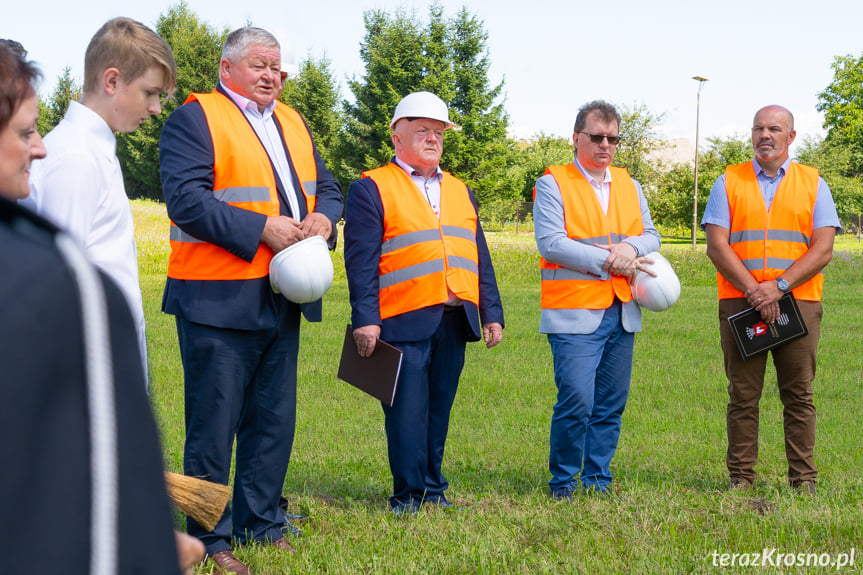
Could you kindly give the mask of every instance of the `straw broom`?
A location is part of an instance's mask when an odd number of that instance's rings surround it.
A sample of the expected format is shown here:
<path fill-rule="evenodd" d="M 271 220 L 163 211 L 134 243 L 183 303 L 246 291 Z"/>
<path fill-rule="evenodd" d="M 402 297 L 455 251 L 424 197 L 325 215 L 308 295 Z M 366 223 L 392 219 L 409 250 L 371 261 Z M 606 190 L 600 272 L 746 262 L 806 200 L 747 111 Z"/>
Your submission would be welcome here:
<path fill-rule="evenodd" d="M 165 478 L 169 497 L 178 508 L 206 529 L 212 531 L 224 512 L 231 493 L 231 487 L 197 478 L 165 471 Z"/>

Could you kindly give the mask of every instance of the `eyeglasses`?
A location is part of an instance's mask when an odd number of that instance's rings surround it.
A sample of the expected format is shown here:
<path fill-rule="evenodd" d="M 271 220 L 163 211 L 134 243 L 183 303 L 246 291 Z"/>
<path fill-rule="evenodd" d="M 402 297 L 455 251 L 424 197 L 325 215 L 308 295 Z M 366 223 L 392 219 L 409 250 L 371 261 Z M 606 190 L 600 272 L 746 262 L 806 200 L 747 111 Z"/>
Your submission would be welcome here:
<path fill-rule="evenodd" d="M 609 145 L 614 146 L 618 144 L 620 140 L 620 136 L 616 136 L 600 134 L 594 134 L 581 131 L 580 134 L 584 134 L 589 136 L 591 142 L 595 144 L 601 144 L 604 138 L 608 140 Z"/>

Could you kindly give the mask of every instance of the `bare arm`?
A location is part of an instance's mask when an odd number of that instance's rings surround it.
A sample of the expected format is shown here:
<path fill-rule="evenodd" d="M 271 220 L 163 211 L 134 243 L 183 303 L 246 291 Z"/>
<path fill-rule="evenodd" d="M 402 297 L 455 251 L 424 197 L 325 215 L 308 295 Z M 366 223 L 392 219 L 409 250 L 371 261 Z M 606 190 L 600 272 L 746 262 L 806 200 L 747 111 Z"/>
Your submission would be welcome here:
<path fill-rule="evenodd" d="M 799 286 L 818 274 L 832 260 L 833 247 L 836 230 L 833 226 L 813 229 L 808 250 L 780 276 L 789 283 L 789 289 Z M 784 293 L 778 288 L 776 280 L 768 280 L 751 287 L 748 291 L 744 292 L 751 305 L 755 306 L 759 312 L 777 302 Z M 778 318 L 778 303 L 776 308 L 776 318 Z"/>

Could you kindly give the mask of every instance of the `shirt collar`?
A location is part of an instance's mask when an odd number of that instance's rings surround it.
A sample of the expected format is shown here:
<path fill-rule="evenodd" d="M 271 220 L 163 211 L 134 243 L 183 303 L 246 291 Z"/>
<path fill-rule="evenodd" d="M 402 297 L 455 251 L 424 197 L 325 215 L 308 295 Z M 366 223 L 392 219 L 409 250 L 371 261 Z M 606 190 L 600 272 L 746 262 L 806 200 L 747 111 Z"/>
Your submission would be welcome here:
<path fill-rule="evenodd" d="M 73 100 L 70 104 L 65 116 L 70 121 L 82 126 L 95 137 L 95 140 L 104 151 L 112 155 L 116 155 L 116 137 L 107 122 L 96 112 L 90 108 Z"/>
<path fill-rule="evenodd" d="M 595 178 L 588 172 L 584 168 L 580 163 L 576 157 L 573 162 L 577 168 L 582 174 L 591 184 L 600 185 L 604 183 L 609 183 L 612 181 L 610 171 L 607 166 L 605 169 L 605 174 L 603 180 L 600 182 Z"/>
<path fill-rule="evenodd" d="M 395 163 L 405 171 L 409 176 L 413 176 L 423 178 L 421 174 L 406 163 L 396 156 L 394 159 Z M 435 174 L 430 179 L 438 179 L 442 178 L 442 171 L 439 165 L 436 168 Z"/>
<path fill-rule="evenodd" d="M 261 117 L 266 120 L 271 116 L 276 105 L 276 100 L 270 103 L 265 109 L 263 113 L 258 112 L 258 104 L 254 101 L 229 89 L 224 83 L 220 81 L 220 85 L 225 92 L 242 110 L 251 112 L 255 115 Z"/>
<path fill-rule="evenodd" d="M 791 160 L 789 156 L 783 163 L 777 171 L 777 177 L 784 176 L 787 172 L 790 166 Z M 757 160 L 757 158 L 753 158 L 752 162 L 757 177 L 763 175 L 763 176 L 769 178 L 769 177 L 760 165 Z"/>

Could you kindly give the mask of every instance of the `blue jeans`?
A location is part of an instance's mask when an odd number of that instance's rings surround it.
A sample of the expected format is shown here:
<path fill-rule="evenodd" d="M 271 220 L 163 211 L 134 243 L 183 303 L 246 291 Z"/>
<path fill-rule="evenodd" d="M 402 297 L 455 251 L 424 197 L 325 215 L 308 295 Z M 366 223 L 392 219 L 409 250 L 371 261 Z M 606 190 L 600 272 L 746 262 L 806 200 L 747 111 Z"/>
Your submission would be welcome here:
<path fill-rule="evenodd" d="M 554 360 L 554 371 L 558 394 L 551 423 L 549 468 L 552 475 L 549 485 L 552 491 L 562 487 L 573 487 L 580 472 L 583 488 L 605 490 L 612 481 L 610 463 L 618 443 L 622 416 L 628 396 L 632 367 L 634 334 L 624 330 L 621 321 L 621 306 L 617 300 L 606 311 L 598 328 L 591 334 L 547 334 Z"/>

